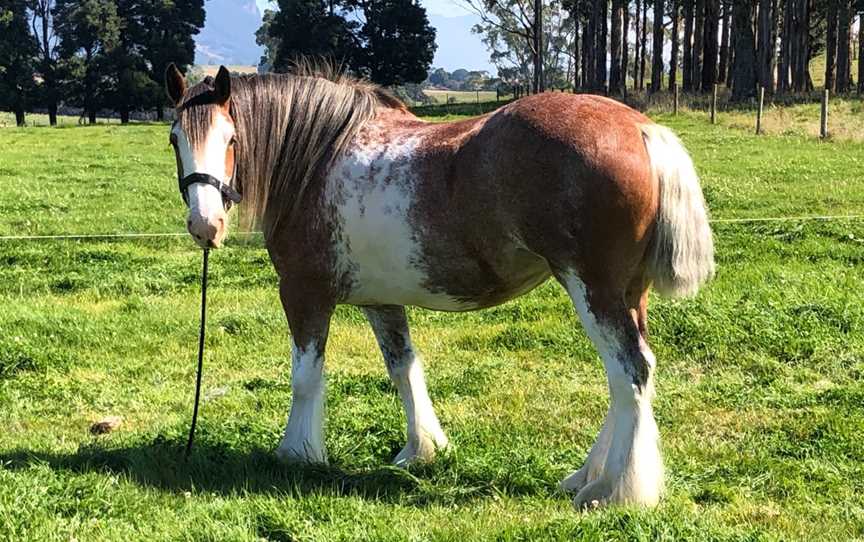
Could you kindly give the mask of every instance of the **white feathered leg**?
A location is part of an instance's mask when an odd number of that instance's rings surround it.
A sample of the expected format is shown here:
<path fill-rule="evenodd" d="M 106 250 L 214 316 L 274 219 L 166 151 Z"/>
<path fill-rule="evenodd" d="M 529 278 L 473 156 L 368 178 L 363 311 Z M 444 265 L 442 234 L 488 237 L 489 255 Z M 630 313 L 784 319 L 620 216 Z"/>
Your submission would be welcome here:
<path fill-rule="evenodd" d="M 323 426 L 325 389 L 323 376 L 324 356 L 313 343 L 304 348 L 294 345 L 292 352 L 292 402 L 289 417 L 282 441 L 277 450 L 277 456 L 286 461 L 308 463 L 326 463 L 327 459 L 323 433 Z"/>
<path fill-rule="evenodd" d="M 654 357 L 624 305 L 612 298 L 601 304 L 596 293 L 591 297 L 593 304 L 589 304 L 589 294 L 584 283 L 572 272 L 561 278 L 576 307 L 587 333 L 599 351 L 606 369 L 610 393 L 610 406 L 604 426 L 583 468 L 562 482 L 562 487 L 578 492 L 573 502 L 579 507 L 616 503 L 655 505 L 659 500 L 663 485 L 663 468 L 659 448 L 659 436 L 652 409 Z"/>

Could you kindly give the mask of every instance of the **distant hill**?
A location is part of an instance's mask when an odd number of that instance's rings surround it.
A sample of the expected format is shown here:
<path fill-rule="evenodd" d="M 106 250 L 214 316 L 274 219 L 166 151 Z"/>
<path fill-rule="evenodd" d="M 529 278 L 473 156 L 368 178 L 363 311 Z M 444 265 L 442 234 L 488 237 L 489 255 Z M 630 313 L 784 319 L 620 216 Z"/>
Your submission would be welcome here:
<path fill-rule="evenodd" d="M 207 0 L 205 4 L 206 15 L 205 26 L 196 38 L 196 64 L 257 65 L 264 51 L 255 42 L 255 33 L 261 25 L 261 14 L 254 0 Z"/>

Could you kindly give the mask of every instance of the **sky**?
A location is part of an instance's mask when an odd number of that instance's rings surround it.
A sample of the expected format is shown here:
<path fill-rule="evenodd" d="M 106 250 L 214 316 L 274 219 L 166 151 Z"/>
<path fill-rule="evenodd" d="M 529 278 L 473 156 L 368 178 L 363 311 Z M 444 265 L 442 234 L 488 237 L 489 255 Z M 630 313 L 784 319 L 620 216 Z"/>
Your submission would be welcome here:
<path fill-rule="evenodd" d="M 437 40 L 438 47 L 433 63 L 433 67 L 442 67 L 450 71 L 460 68 L 472 70 L 486 70 L 495 76 L 496 70 L 489 62 L 489 54 L 479 36 L 472 33 L 470 28 L 480 20 L 456 0 L 421 0 L 428 13 L 431 25 L 437 29 Z M 271 3 L 267 0 L 256 0 L 262 13 Z"/>

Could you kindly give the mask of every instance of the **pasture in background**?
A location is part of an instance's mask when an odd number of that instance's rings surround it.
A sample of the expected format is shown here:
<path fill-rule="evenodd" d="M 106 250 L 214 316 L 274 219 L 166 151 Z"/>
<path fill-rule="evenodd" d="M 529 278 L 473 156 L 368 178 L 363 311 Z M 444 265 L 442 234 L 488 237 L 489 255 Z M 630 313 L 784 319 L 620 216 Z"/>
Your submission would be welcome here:
<path fill-rule="evenodd" d="M 864 220 L 725 223 L 722 219 L 861 214 L 864 207 L 864 143 L 852 136 L 821 143 L 796 125 L 792 135 L 756 137 L 724 115 L 711 127 L 702 111 L 656 117 L 677 131 L 693 155 L 715 223 L 718 276 L 695 300 L 652 300 L 651 334 L 658 361 L 656 410 L 667 466 L 667 496 L 656 510 L 609 509 L 586 515 L 575 512 L 555 483 L 582 462 L 603 420 L 607 399 L 603 369 L 561 288 L 549 283 L 521 299 L 490 310 L 456 315 L 411 309 L 412 333 L 426 363 L 432 398 L 455 449 L 434 464 L 405 471 L 385 467 L 404 442 L 402 411 L 366 322 L 358 310 L 342 306 L 334 317 L 327 355 L 330 467 L 299 469 L 278 464 L 273 455 L 291 402 L 289 342 L 272 269 L 259 237 L 230 235 L 227 248 L 212 254 L 209 327 L 201 423 L 192 460 L 181 460 L 194 382 L 200 252 L 187 237 L 96 241 L 0 241 L 0 487 L 0 538 L 52 540 L 205 539 L 270 540 L 538 540 L 543 539 L 846 540 L 864 536 L 864 410 Z M 0 235 L 184 231 L 185 210 L 176 193 L 176 173 L 166 125 L 111 125 L 59 129 L 0 129 Z M 122 425 L 109 435 L 91 436 L 89 425 L 107 415 L 122 416 Z"/>

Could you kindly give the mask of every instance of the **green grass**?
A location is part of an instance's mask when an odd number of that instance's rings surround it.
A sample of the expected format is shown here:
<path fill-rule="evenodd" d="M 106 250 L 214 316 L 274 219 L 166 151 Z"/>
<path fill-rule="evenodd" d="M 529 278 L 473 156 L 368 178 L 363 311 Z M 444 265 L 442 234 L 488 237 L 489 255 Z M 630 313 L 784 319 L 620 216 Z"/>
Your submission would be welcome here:
<path fill-rule="evenodd" d="M 433 103 L 437 104 L 458 103 L 456 104 L 467 103 L 476 103 L 479 96 L 479 102 L 495 101 L 496 97 L 496 91 L 461 91 L 445 90 L 427 89 L 422 91 L 430 98 Z"/>
<path fill-rule="evenodd" d="M 276 278 L 259 240 L 235 240 L 212 257 L 208 347 L 201 424 L 194 457 L 184 462 L 181 452 L 190 413 L 196 343 L 200 254 L 187 238 L 125 241 L 0 241 L 0 452 L 0 539 L 21 540 L 765 540 L 847 540 L 864 538 L 864 220 L 715 225 L 719 276 L 693 301 L 652 300 L 652 343 L 659 362 L 656 409 L 667 465 L 667 495 L 656 510 L 610 509 L 581 515 L 555 487 L 559 479 L 581 464 L 600 426 L 607 402 L 603 371 L 562 290 L 549 282 L 516 302 L 466 315 L 410 310 L 414 338 L 426 358 L 431 394 L 455 449 L 435 464 L 403 471 L 386 467 L 403 443 L 404 417 L 366 323 L 355 308 L 337 310 L 328 347 L 328 468 L 300 469 L 280 465 L 273 457 L 291 400 L 288 338 L 276 291 Z M 184 217 L 165 125 L 0 129 L 0 235 L 182 231 Z M 694 156 L 714 218 L 861 213 L 864 208 L 864 144 L 851 142 L 823 143 L 799 136 L 759 137 L 731 127 L 707 125 L 699 113 L 657 118 L 677 130 Z M 106 415 L 122 415 L 124 424 L 110 435 L 90 436 L 89 424 Z"/>

